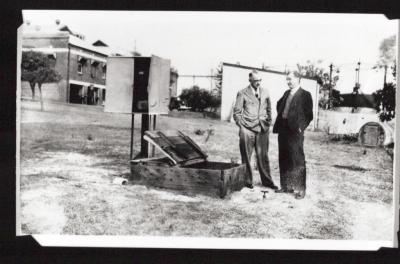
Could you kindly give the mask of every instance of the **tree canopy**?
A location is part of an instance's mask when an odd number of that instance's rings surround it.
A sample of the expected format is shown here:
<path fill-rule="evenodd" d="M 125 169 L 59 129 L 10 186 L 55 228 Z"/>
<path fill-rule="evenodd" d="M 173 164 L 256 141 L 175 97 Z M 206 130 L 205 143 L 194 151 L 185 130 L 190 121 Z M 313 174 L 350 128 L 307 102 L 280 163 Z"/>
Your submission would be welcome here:
<path fill-rule="evenodd" d="M 330 76 L 330 69 L 326 69 L 320 66 L 323 60 L 319 60 L 315 63 L 308 60 L 305 65 L 297 64 L 297 73 L 302 76 L 316 79 L 316 80 L 320 87 L 320 91 L 319 106 L 322 108 L 327 109 L 340 105 L 340 92 L 335 89 L 337 83 L 339 79 L 340 69 L 332 64 L 332 76 Z"/>
<path fill-rule="evenodd" d="M 392 65 L 396 60 L 396 35 L 393 35 L 382 40 L 382 41 L 379 47 L 379 58 L 375 67 L 382 68 L 382 67 Z"/>
<path fill-rule="evenodd" d="M 376 103 L 376 109 L 379 114 L 379 117 L 382 122 L 392 120 L 395 116 L 395 103 L 396 105 L 395 98 L 396 88 L 395 84 L 391 83 L 386 83 L 382 89 L 380 89 L 373 93 L 374 98 Z"/>
<path fill-rule="evenodd" d="M 27 81 L 31 84 L 38 84 L 40 85 L 44 83 L 54 82 L 58 82 L 60 80 L 60 76 L 58 72 L 54 68 L 54 59 L 49 58 L 49 56 L 40 52 L 28 51 L 22 53 L 22 61 L 21 65 L 22 71 L 22 75 L 21 77 L 23 81 Z"/>
<path fill-rule="evenodd" d="M 35 87 L 37 83 L 40 94 L 41 109 L 43 110 L 43 103 L 41 87 L 43 83 L 58 82 L 61 78 L 60 74 L 54 69 L 55 60 L 51 58 L 46 54 L 39 52 L 31 51 L 27 51 L 22 53 L 21 69 L 21 80 L 29 82 L 32 92 L 32 100 L 35 96 Z"/>
<path fill-rule="evenodd" d="M 219 93 L 217 93 L 220 97 L 222 93 L 222 85 L 223 67 L 222 62 L 216 69 L 216 73 L 214 78 L 215 82 L 215 87 L 218 92 Z"/>
<path fill-rule="evenodd" d="M 396 77 L 396 35 L 393 35 L 382 40 L 382 41 L 379 47 L 379 58 L 376 64 L 373 68 L 374 69 L 384 69 L 384 84 L 386 84 L 386 78 L 387 70 L 390 68 L 392 71 L 393 77 Z"/>
<path fill-rule="evenodd" d="M 190 106 L 193 111 L 197 111 L 202 112 L 207 108 L 215 109 L 220 105 L 221 101 L 220 102 L 220 97 L 216 96 L 213 96 L 210 92 L 195 85 L 189 89 L 184 89 L 179 97 L 185 105 Z"/>
<path fill-rule="evenodd" d="M 381 121 L 388 121 L 392 120 L 395 116 L 395 101 L 396 87 L 395 83 L 386 83 L 386 77 L 387 69 L 391 66 L 393 76 L 396 77 L 396 37 L 397 36 L 393 35 L 382 40 L 382 41 L 379 47 L 379 58 L 376 65 L 373 68 L 378 69 L 385 68 L 384 84 L 382 89 L 378 89 L 377 91 L 373 93 L 375 100 L 377 104 L 376 109 L 378 113 L 379 117 Z"/>

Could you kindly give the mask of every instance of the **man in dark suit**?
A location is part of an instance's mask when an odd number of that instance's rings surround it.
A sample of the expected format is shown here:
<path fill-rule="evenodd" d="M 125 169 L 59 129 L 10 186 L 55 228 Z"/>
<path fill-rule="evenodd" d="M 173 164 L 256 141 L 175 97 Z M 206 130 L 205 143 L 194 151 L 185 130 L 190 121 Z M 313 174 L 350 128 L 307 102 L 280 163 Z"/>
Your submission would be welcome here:
<path fill-rule="evenodd" d="M 303 146 L 304 140 L 304 132 L 307 127 L 313 118 L 313 104 L 311 94 L 300 87 L 300 76 L 296 76 L 292 71 L 286 76 L 286 81 L 289 88 L 284 94 L 277 104 L 277 117 L 273 129 L 273 133 L 278 133 L 279 158 L 280 176 L 281 189 L 275 191 L 279 193 L 294 193 L 296 199 L 301 199 L 305 197 L 306 189 L 306 165 Z"/>
<path fill-rule="evenodd" d="M 246 165 L 246 186 L 249 188 L 253 188 L 253 174 L 251 166 L 251 157 L 254 149 L 255 149 L 257 160 L 257 164 L 261 179 L 262 185 L 273 189 L 277 189 L 270 175 L 270 168 L 268 156 L 269 140 L 269 129 L 271 122 L 271 103 L 268 91 L 260 86 L 261 80 L 258 71 L 252 71 L 249 75 L 249 79 L 250 85 L 238 92 L 236 101 L 233 110 L 233 117 L 236 123 L 239 127 L 239 143 L 242 163 Z"/>

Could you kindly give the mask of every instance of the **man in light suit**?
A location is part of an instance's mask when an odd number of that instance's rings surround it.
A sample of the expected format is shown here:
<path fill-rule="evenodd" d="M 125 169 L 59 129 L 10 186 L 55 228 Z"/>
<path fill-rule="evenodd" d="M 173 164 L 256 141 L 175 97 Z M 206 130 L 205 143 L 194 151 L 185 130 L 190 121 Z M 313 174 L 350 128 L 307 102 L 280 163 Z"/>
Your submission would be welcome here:
<path fill-rule="evenodd" d="M 304 132 L 307 127 L 313 118 L 313 104 L 311 94 L 300 87 L 300 75 L 296 76 L 292 71 L 286 76 L 286 81 L 289 88 L 284 94 L 277 104 L 277 117 L 273 129 L 273 133 L 278 133 L 279 159 L 280 175 L 281 189 L 275 191 L 279 193 L 294 193 L 296 199 L 301 199 L 305 197 L 306 189 L 306 165 L 303 146 L 304 140 Z"/>
<path fill-rule="evenodd" d="M 242 163 L 246 165 L 246 187 L 253 189 L 253 174 L 251 166 L 251 158 L 254 148 L 256 153 L 258 170 L 259 170 L 262 185 L 274 189 L 278 189 L 275 185 L 270 174 L 270 168 L 268 156 L 269 140 L 269 129 L 271 122 L 271 103 L 268 91 L 260 86 L 261 80 L 258 71 L 252 71 L 249 75 L 249 79 L 250 85 L 238 92 L 235 104 L 233 110 L 233 117 L 236 123 L 239 127 L 239 143 Z"/>

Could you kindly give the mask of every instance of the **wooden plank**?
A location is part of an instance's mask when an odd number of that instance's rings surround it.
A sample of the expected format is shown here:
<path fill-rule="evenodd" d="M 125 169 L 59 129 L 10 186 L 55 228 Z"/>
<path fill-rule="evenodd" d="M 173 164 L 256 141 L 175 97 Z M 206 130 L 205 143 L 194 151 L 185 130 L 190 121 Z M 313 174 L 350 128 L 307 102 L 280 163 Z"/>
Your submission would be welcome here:
<path fill-rule="evenodd" d="M 182 192 L 193 194 L 203 194 L 217 196 L 223 198 L 229 193 L 243 188 L 245 181 L 244 177 L 245 173 L 245 165 L 234 165 L 227 163 L 224 164 L 220 163 L 206 162 L 206 167 L 215 169 L 207 169 L 192 167 L 193 168 L 176 166 L 170 167 L 161 166 L 158 164 L 131 163 L 131 176 L 134 183 L 143 184 L 147 186 L 152 186 L 156 187 L 184 191 Z M 221 170 L 217 167 L 227 167 L 227 169 Z"/>
<path fill-rule="evenodd" d="M 169 167 L 167 168 L 158 166 L 138 164 L 131 166 L 132 175 L 132 179 L 137 182 L 150 186 L 185 191 L 193 194 L 200 193 L 215 196 L 219 196 L 220 176 L 220 171 L 200 171 L 196 169 L 184 169 L 177 167 Z"/>
<path fill-rule="evenodd" d="M 177 130 L 162 130 L 163 133 L 168 137 L 174 137 L 179 136 L 179 134 Z M 154 138 L 155 138 L 159 137 L 158 132 L 158 130 L 153 130 L 155 131 L 146 131 L 146 133 L 149 137 Z"/>
<path fill-rule="evenodd" d="M 172 158 L 177 163 L 184 163 L 189 160 L 201 159 L 205 159 L 206 156 L 197 145 L 193 145 L 192 142 L 195 143 L 188 137 L 184 138 L 180 132 L 175 130 L 167 130 L 165 131 L 146 131 L 145 134 L 147 138 L 151 138 L 151 143 L 156 145 L 160 148 L 163 149 L 163 153 L 168 153 L 167 157 L 168 156 Z"/>
<path fill-rule="evenodd" d="M 238 191 L 242 189 L 244 186 L 246 181 L 245 178 L 245 166 L 243 165 L 239 165 L 226 170 L 224 176 L 228 179 L 226 179 L 228 187 L 228 192 Z"/>
<path fill-rule="evenodd" d="M 184 158 L 186 161 L 188 158 L 188 157 L 184 152 L 180 151 L 174 143 L 170 141 L 171 140 L 160 131 L 158 131 L 158 135 L 168 144 L 170 148 L 174 151 L 180 156 Z"/>
<path fill-rule="evenodd" d="M 203 152 L 199 146 L 189 137 L 184 134 L 180 131 L 178 131 L 179 135 L 189 144 L 193 146 L 195 149 L 196 150 L 198 151 L 200 155 L 202 155 L 205 160 L 208 156 L 205 152 Z"/>
<path fill-rule="evenodd" d="M 180 159 L 178 158 L 180 157 L 173 157 L 170 152 L 166 151 L 166 149 L 162 147 L 158 144 L 155 143 L 152 138 L 151 138 L 146 135 L 145 134 L 143 138 L 154 145 L 155 146 L 167 157 L 172 161 L 174 165 L 178 164 L 178 161 L 177 163 L 176 158 Z"/>

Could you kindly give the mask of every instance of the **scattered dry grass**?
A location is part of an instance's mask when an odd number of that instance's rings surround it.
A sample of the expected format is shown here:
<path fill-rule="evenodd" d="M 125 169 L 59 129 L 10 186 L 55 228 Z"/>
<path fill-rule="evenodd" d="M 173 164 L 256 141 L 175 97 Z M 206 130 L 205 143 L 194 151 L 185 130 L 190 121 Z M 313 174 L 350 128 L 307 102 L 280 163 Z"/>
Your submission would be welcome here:
<path fill-rule="evenodd" d="M 306 132 L 305 148 L 307 163 L 307 197 L 303 200 L 295 200 L 292 195 L 274 193 L 270 190 L 263 199 L 257 174 L 254 190 L 244 189 L 229 196 L 224 200 L 200 195 L 188 196 L 180 192 L 136 185 L 112 185 L 113 177 L 129 177 L 129 166 L 130 116 L 104 113 L 100 109 L 76 106 L 46 104 L 46 112 L 37 111 L 35 103 L 23 102 L 21 132 L 21 209 L 22 231 L 27 234 L 34 233 L 109 235 L 149 235 L 215 237 L 291 238 L 306 239 L 349 239 L 390 240 L 393 226 L 392 193 L 392 161 L 383 149 L 363 148 L 354 144 L 331 141 L 324 133 Z M 198 117 L 182 118 L 175 116 L 161 116 L 157 118 L 157 126 L 164 129 L 177 128 L 187 134 L 207 152 L 210 160 L 229 162 L 233 159 L 240 160 L 237 129 L 234 124 Z M 277 143 L 276 135 L 270 135 L 270 154 L 272 175 L 275 182 L 279 183 Z M 135 119 L 135 150 L 139 149 L 139 136 L 140 118 Z M 197 135 L 195 131 L 211 129 L 215 132 L 206 141 L 207 133 Z"/>

